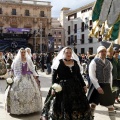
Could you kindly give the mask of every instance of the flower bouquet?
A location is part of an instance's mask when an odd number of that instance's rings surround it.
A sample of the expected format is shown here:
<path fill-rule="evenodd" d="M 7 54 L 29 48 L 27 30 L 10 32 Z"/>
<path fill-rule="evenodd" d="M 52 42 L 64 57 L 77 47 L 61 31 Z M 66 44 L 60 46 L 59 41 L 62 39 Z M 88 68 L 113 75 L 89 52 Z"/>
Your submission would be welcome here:
<path fill-rule="evenodd" d="M 42 117 L 41 115 L 40 120 L 47 120 L 51 118 L 50 107 L 51 101 L 55 96 L 56 95 L 51 93 L 53 89 L 54 94 L 55 93 L 59 93 L 58 92 L 62 91 L 62 87 L 58 84 L 54 83 L 51 87 L 46 98 L 45 104 L 43 109 L 42 112 Z"/>
<path fill-rule="evenodd" d="M 62 88 L 59 84 L 55 83 L 54 83 L 51 88 L 51 92 L 52 90 L 56 93 L 57 93 L 63 90 L 62 89 Z M 54 95 L 55 94 L 51 94 L 51 95 L 47 101 L 45 102 L 45 106 L 46 105 L 53 99 Z"/>
<path fill-rule="evenodd" d="M 6 79 L 7 85 L 6 89 L 5 90 L 9 87 L 8 86 L 11 86 L 13 83 L 14 82 L 12 78 L 8 78 Z"/>

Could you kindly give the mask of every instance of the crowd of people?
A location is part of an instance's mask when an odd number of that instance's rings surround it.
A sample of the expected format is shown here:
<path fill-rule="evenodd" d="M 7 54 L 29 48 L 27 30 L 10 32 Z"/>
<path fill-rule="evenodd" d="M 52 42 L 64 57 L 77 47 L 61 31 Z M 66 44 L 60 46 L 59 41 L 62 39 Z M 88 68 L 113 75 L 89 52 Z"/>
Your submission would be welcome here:
<path fill-rule="evenodd" d="M 49 119 L 56 120 L 94 120 L 94 114 L 96 106 L 99 104 L 108 108 L 108 112 L 109 114 L 110 120 L 115 120 L 115 112 L 118 108 L 114 106 L 115 102 L 120 103 L 119 97 L 120 91 L 120 65 L 119 52 L 120 54 L 119 48 L 115 47 L 111 44 L 108 49 L 103 46 L 99 46 L 97 49 L 97 54 L 92 54 L 90 51 L 85 54 L 75 54 L 71 47 L 65 47 L 57 53 L 52 54 L 50 53 L 43 53 L 39 54 L 35 53 L 32 54 L 30 48 L 21 48 L 15 55 L 10 52 L 3 54 L 3 52 L 0 52 L 0 79 L 3 79 L 7 73 L 7 78 L 10 77 L 13 79 L 13 83 L 6 89 L 5 94 L 6 98 L 5 102 L 6 110 L 11 114 L 21 115 L 22 114 L 28 114 L 40 111 L 41 115 L 40 120 L 51 120 Z M 47 75 L 52 73 L 52 84 L 58 84 L 62 87 L 62 91 L 56 93 L 51 87 L 46 98 L 44 106 L 42 104 L 42 96 L 40 88 L 41 87 L 40 83 L 40 79 L 38 71 L 39 70 L 42 72 L 46 72 Z M 48 101 L 52 94 L 54 97 L 48 103 Z M 85 80 L 87 80 L 87 84 L 86 86 Z M 50 114 L 50 109 L 53 111 Z"/>

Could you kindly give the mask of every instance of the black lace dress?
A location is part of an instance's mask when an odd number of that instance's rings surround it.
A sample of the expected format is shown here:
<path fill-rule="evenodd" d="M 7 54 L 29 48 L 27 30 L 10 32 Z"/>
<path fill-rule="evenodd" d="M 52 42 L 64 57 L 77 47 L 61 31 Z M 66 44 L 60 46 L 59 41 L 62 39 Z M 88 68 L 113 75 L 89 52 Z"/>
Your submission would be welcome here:
<path fill-rule="evenodd" d="M 57 83 L 61 85 L 62 87 L 62 91 L 56 94 L 53 104 L 52 110 L 52 114 L 51 116 L 52 120 L 89 120 L 93 119 L 91 117 L 90 107 L 86 96 L 83 88 L 85 85 L 85 84 L 82 77 L 80 73 L 80 70 L 78 65 L 76 61 L 74 61 L 74 66 L 70 67 L 65 65 L 63 61 L 64 60 L 60 60 L 60 63 L 58 69 L 53 71 L 52 79 L 52 83 Z M 50 103 L 46 108 L 46 105 L 43 109 L 43 113 L 44 115 L 46 114 L 47 116 L 50 107 Z M 46 102 L 49 97 L 51 93 L 51 91 L 49 91 L 48 96 L 47 95 Z"/>

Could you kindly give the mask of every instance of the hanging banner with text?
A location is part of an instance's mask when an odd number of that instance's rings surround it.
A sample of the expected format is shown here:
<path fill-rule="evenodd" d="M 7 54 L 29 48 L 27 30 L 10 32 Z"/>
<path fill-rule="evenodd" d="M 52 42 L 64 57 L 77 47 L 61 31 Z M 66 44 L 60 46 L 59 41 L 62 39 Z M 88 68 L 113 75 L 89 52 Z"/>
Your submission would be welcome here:
<path fill-rule="evenodd" d="M 54 37 L 50 36 L 48 36 L 48 52 L 54 52 Z"/>

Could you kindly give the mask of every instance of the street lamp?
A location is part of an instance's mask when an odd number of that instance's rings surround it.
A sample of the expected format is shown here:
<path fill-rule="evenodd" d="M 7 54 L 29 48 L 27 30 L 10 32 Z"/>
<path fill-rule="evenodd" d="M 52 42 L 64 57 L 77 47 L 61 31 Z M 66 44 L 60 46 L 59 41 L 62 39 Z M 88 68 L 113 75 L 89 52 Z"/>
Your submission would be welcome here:
<path fill-rule="evenodd" d="M 40 52 L 42 52 L 42 22 L 40 22 Z"/>
<path fill-rule="evenodd" d="M 33 33 L 34 37 L 34 52 L 36 52 L 36 40 L 37 30 L 36 27 Z M 24 32 L 23 33 L 24 35 Z"/>

